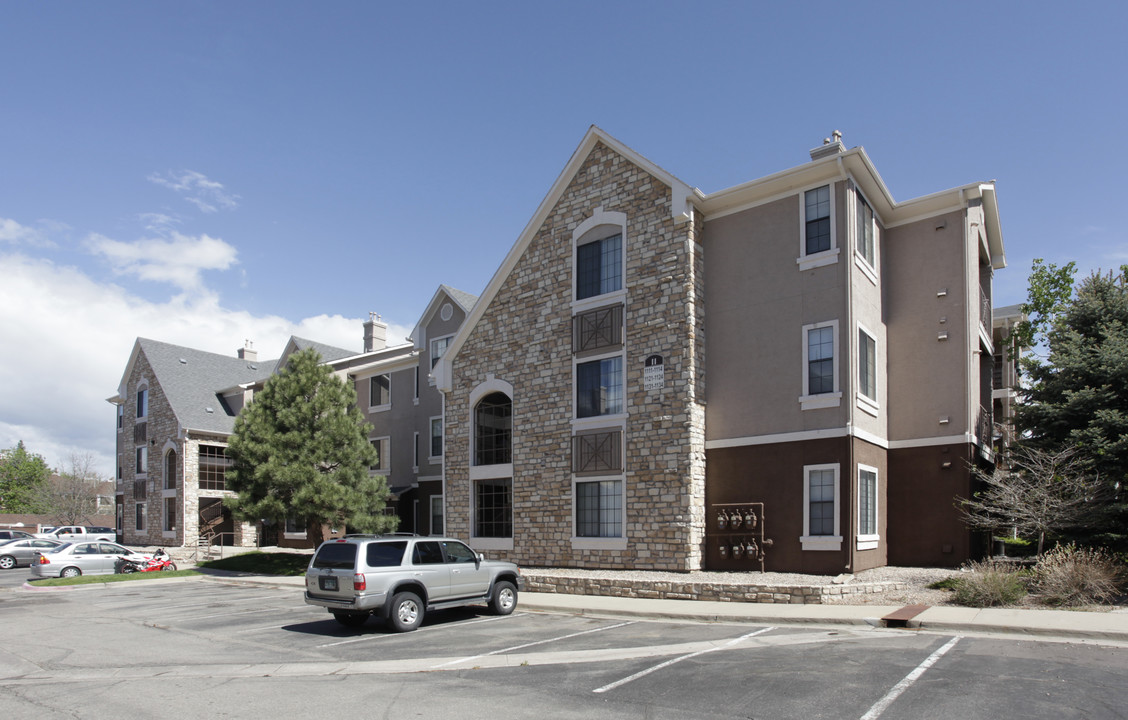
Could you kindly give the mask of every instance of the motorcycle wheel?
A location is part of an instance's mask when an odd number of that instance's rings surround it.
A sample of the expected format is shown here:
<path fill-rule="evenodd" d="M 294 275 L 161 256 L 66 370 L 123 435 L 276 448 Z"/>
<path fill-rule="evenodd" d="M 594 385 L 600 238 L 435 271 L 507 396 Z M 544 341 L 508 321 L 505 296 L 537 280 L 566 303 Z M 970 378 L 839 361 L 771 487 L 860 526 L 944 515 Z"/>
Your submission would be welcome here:
<path fill-rule="evenodd" d="M 172 571 L 176 571 L 178 567 L 174 564 L 176 563 L 169 562 L 162 570 Z"/>
<path fill-rule="evenodd" d="M 132 564 L 127 563 L 122 566 L 121 573 L 126 574 L 137 572 L 137 567 Z"/>

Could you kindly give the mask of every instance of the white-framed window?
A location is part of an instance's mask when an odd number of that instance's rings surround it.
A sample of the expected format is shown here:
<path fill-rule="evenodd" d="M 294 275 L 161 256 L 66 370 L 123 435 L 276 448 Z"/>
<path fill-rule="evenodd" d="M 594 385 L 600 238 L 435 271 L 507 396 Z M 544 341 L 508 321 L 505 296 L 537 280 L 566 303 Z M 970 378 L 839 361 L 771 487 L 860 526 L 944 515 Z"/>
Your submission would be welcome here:
<path fill-rule="evenodd" d="M 878 468 L 858 464 L 858 488 L 857 533 L 856 542 L 858 550 L 875 549 L 878 545 L 880 537 L 878 531 Z"/>
<path fill-rule="evenodd" d="M 801 538 L 802 550 L 840 550 L 842 542 L 840 531 L 840 498 L 839 479 L 840 469 L 838 464 L 804 465 L 803 474 L 803 534 Z"/>
<path fill-rule="evenodd" d="M 444 521 L 443 496 L 439 495 L 430 496 L 429 504 L 430 506 L 429 510 L 430 524 L 429 531 L 431 535 L 444 535 Z"/>
<path fill-rule="evenodd" d="M 800 197 L 800 250 L 797 262 L 801 270 L 806 270 L 837 262 L 838 249 L 833 185 L 827 184 L 804 191 Z"/>
<path fill-rule="evenodd" d="M 435 338 L 430 341 L 430 365 L 433 369 L 438 361 L 446 351 L 452 341 L 454 335 L 448 335 L 441 337 Z"/>
<path fill-rule="evenodd" d="M 584 307 L 604 301 L 615 295 L 625 294 L 626 224 L 627 217 L 624 212 L 606 211 L 599 207 L 573 231 L 573 292 L 574 304 Z"/>
<path fill-rule="evenodd" d="M 857 256 L 866 263 L 869 269 L 875 272 L 877 268 L 876 253 L 877 249 L 876 244 L 877 235 L 875 217 L 872 209 L 859 190 L 855 187 L 855 251 Z"/>
<path fill-rule="evenodd" d="M 178 501 L 176 497 L 164 497 L 162 507 L 162 532 L 170 534 L 175 532 L 176 525 Z"/>
<path fill-rule="evenodd" d="M 512 478 L 485 478 L 473 481 L 474 495 L 474 537 L 481 538 L 512 539 L 513 531 Z"/>
<path fill-rule="evenodd" d="M 383 474 L 390 471 L 391 458 L 390 457 L 390 437 L 379 437 L 377 438 L 370 438 L 370 442 L 376 453 L 375 462 L 370 467 L 370 471 Z"/>
<path fill-rule="evenodd" d="M 420 397 L 419 392 L 419 380 L 420 374 L 418 365 L 413 368 L 413 379 L 414 383 L 413 394 L 413 403 L 418 406 Z"/>
<path fill-rule="evenodd" d="M 802 326 L 802 354 L 803 368 L 802 387 L 803 393 L 799 400 L 802 410 L 826 408 L 839 406 L 842 394 L 840 388 L 838 363 L 839 329 L 837 320 Z"/>
<path fill-rule="evenodd" d="M 430 433 L 429 460 L 433 463 L 441 460 L 443 453 L 443 420 L 441 416 L 430 418 Z"/>
<path fill-rule="evenodd" d="M 145 503 L 135 503 L 135 530 L 140 531 L 146 531 L 146 507 Z"/>
<path fill-rule="evenodd" d="M 420 433 L 416 430 L 413 434 L 413 453 L 412 457 L 413 465 L 413 473 L 419 473 L 420 442 Z"/>
<path fill-rule="evenodd" d="M 147 474 L 148 454 L 148 447 L 146 446 L 136 447 L 135 454 L 135 458 L 136 462 L 135 469 L 136 474 Z"/>
<path fill-rule="evenodd" d="M 512 463 L 512 401 L 504 392 L 495 392 L 487 395 L 477 402 L 474 407 L 474 466 L 506 465 Z M 434 438 L 434 425 L 432 425 L 432 438 Z"/>
<path fill-rule="evenodd" d="M 124 405 L 118 403 L 117 408 L 117 428 L 118 432 L 122 432 L 124 424 Z"/>
<path fill-rule="evenodd" d="M 477 550 L 513 550 L 513 467 L 512 460 L 513 414 L 512 385 L 489 374 L 486 381 L 473 389 L 470 394 L 471 420 L 468 439 L 471 447 L 469 474 L 471 482 L 471 491 L 469 500 L 471 519 L 471 544 Z"/>
<path fill-rule="evenodd" d="M 163 490 L 175 490 L 177 479 L 177 453 L 171 449 L 166 453 L 164 463 Z"/>
<path fill-rule="evenodd" d="M 136 418 L 139 420 L 147 417 L 148 411 L 148 391 L 147 387 L 137 389 L 136 398 Z"/>
<path fill-rule="evenodd" d="M 580 538 L 619 538 L 623 536 L 624 518 L 623 483 L 620 478 L 584 479 L 577 478 L 574 482 L 575 512 L 575 537 Z"/>
<path fill-rule="evenodd" d="M 283 533 L 287 536 L 294 536 L 296 535 L 305 536 L 307 532 L 304 521 L 290 517 L 286 517 L 284 521 Z"/>
<path fill-rule="evenodd" d="M 581 418 L 617 415 L 625 413 L 624 362 L 622 352 L 614 355 L 576 362 L 574 366 L 575 388 L 575 418 Z"/>
<path fill-rule="evenodd" d="M 867 412 L 876 416 L 879 407 L 877 389 L 877 366 L 876 341 L 873 335 L 859 324 L 857 349 L 858 355 L 858 406 Z"/>
<path fill-rule="evenodd" d="M 369 411 L 383 410 L 391 406 L 391 394 L 390 390 L 391 380 L 390 374 L 381 374 L 369 377 Z"/>

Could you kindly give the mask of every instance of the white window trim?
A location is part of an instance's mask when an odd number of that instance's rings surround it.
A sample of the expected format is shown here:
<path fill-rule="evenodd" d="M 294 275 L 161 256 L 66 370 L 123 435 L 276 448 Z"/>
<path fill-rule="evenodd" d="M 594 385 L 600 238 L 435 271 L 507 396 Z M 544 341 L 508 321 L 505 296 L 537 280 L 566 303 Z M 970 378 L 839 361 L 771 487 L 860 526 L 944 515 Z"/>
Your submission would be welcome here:
<path fill-rule="evenodd" d="M 135 475 L 136 479 L 140 479 L 147 478 L 149 471 L 149 465 L 150 459 L 147 445 L 135 447 L 134 460 Z M 138 451 L 142 453 L 144 458 L 144 470 L 138 467 L 141 463 L 137 463 L 137 455 Z"/>
<path fill-rule="evenodd" d="M 627 250 L 628 246 L 627 223 L 627 213 L 615 211 L 605 211 L 601 206 L 596 208 L 591 216 L 579 224 L 572 233 L 572 309 L 574 314 L 620 299 L 625 300 L 626 296 Z M 578 275 L 576 271 L 577 251 L 579 246 L 598 241 L 617 234 L 621 236 L 622 277 L 621 278 L 621 289 L 581 300 L 576 299 L 576 284 Z"/>
<path fill-rule="evenodd" d="M 414 450 L 413 457 L 413 463 L 412 472 L 417 475 L 419 473 L 420 469 L 418 462 L 420 449 L 420 433 L 416 430 L 413 435 L 413 446 Z"/>
<path fill-rule="evenodd" d="M 376 373 L 366 378 L 368 382 L 368 397 L 369 401 L 368 412 L 370 413 L 389 411 L 392 405 L 391 401 L 392 397 L 393 381 L 391 372 L 384 373 Z M 371 405 L 371 384 L 374 379 L 385 375 L 388 379 L 388 402 L 380 405 Z"/>
<path fill-rule="evenodd" d="M 596 421 L 597 426 L 621 419 L 625 419 L 628 415 L 627 371 L 628 371 L 625 347 L 621 347 L 610 352 L 577 358 L 573 355 L 572 362 L 572 424 L 574 428 Z M 620 357 L 623 377 L 623 411 L 618 413 L 580 418 L 578 414 L 578 400 L 577 371 L 578 365 L 609 359 L 615 357 Z"/>
<path fill-rule="evenodd" d="M 444 417 L 439 415 L 430 417 L 428 426 L 429 430 L 428 435 L 428 463 L 433 464 L 443 463 L 444 454 L 436 455 L 431 455 L 431 443 L 433 436 L 433 425 L 436 420 L 442 422 Z M 445 432 L 441 434 L 440 440 L 445 454 Z"/>
<path fill-rule="evenodd" d="M 413 400 L 414 405 L 418 406 L 420 401 L 419 390 L 419 367 L 415 366 L 413 369 L 414 373 Z M 430 385 L 434 385 L 434 378 L 429 376 Z"/>
<path fill-rule="evenodd" d="M 162 537 L 167 538 L 174 538 L 176 533 L 175 524 L 172 530 L 168 530 L 164 529 L 167 524 L 168 518 L 168 505 L 167 500 L 170 498 L 176 498 L 176 494 L 174 490 L 172 491 L 166 490 L 162 492 L 161 501 L 161 523 Z"/>
<path fill-rule="evenodd" d="M 857 468 L 857 474 L 858 490 L 857 495 L 858 501 L 856 509 L 857 517 L 857 527 L 861 528 L 861 473 L 865 471 L 872 472 L 875 477 L 874 500 L 874 523 L 876 528 L 880 518 L 879 498 L 880 476 L 877 468 L 858 463 Z M 862 550 L 877 549 L 881 537 L 879 533 L 873 534 L 857 534 L 856 539 L 856 550 Z"/>
<path fill-rule="evenodd" d="M 875 417 L 879 415 L 880 407 L 879 398 L 880 379 L 877 367 L 880 347 L 876 334 L 870 331 L 868 327 L 859 322 L 856 329 L 870 338 L 874 344 L 874 397 L 866 396 L 861 389 L 862 384 L 861 377 L 861 358 L 862 346 L 859 340 L 855 360 L 857 389 L 855 393 L 856 404 L 858 408 Z"/>
<path fill-rule="evenodd" d="M 433 525 L 433 521 L 435 514 L 435 505 L 437 500 L 439 505 L 440 513 L 443 518 L 443 524 L 444 528 L 439 531 L 438 535 L 443 535 L 445 532 L 446 519 L 445 510 L 445 499 L 443 495 L 432 495 L 430 498 L 428 520 L 428 530 L 430 535 L 436 535 L 435 529 Z"/>
<path fill-rule="evenodd" d="M 124 411 L 125 407 L 124 404 L 117 404 L 117 432 L 121 434 L 124 430 Z"/>
<path fill-rule="evenodd" d="M 626 514 L 626 494 L 627 490 L 625 473 L 616 475 L 583 477 L 572 476 L 572 530 L 571 545 L 574 550 L 625 550 L 628 544 Z M 620 525 L 622 529 L 622 535 L 617 537 L 582 537 L 578 535 L 578 509 L 576 501 L 578 497 L 577 486 L 582 483 L 601 482 L 603 481 L 615 481 L 620 483 L 621 500 Z"/>
<path fill-rule="evenodd" d="M 149 391 L 149 384 L 147 379 L 142 379 L 137 385 L 134 393 L 135 411 L 135 422 L 146 421 L 150 413 L 151 397 Z M 137 395 L 143 391 L 145 392 L 145 415 L 136 414 L 139 409 L 136 405 Z"/>
<path fill-rule="evenodd" d="M 810 410 L 837 407 L 841 405 L 842 394 L 839 373 L 841 355 L 840 350 L 841 346 L 838 320 L 833 320 L 812 324 L 804 325 L 801 332 L 802 352 L 802 394 L 798 399 L 802 410 Z M 833 330 L 833 392 L 811 395 L 809 391 L 809 331 L 831 326 Z"/>
<path fill-rule="evenodd" d="M 837 263 L 839 254 L 837 230 L 835 181 L 829 181 L 816 184 L 802 189 L 798 195 L 799 203 L 799 254 L 796 262 L 800 271 L 806 270 Z M 830 219 L 830 246 L 828 250 L 810 254 L 806 254 L 806 204 L 805 197 L 807 192 L 818 189 L 824 186 L 829 186 Z"/>
<path fill-rule="evenodd" d="M 436 360 L 433 355 L 434 351 L 434 344 L 439 341 L 445 339 L 449 339 L 454 337 L 454 333 L 432 338 L 428 341 L 428 362 L 433 364 L 431 365 L 432 369 Z M 449 348 L 449 342 L 447 347 Z"/>
<path fill-rule="evenodd" d="M 134 532 L 147 532 L 147 502 L 141 502 L 139 503 L 134 503 Z M 140 508 L 140 523 L 138 523 L 138 508 Z"/>
<path fill-rule="evenodd" d="M 383 447 L 381 454 L 381 467 L 369 470 L 370 474 L 375 475 L 390 475 L 391 471 L 391 441 L 390 436 L 369 436 L 369 442 L 372 443 L 378 441 L 385 441 Z"/>
<path fill-rule="evenodd" d="M 855 263 L 867 278 L 876 286 L 878 285 L 878 267 L 880 254 L 879 247 L 879 238 L 877 216 L 873 205 L 855 183 L 853 193 L 860 196 L 870 209 L 873 216 L 871 222 L 872 226 L 874 261 L 871 265 L 861 252 L 861 239 L 857 234 L 858 223 L 857 212 L 857 198 L 853 199 L 849 213 L 850 221 L 850 232 L 853 238 L 853 246 Z"/>
<path fill-rule="evenodd" d="M 803 551 L 836 551 L 841 550 L 843 540 L 840 529 L 840 467 L 838 463 L 803 466 L 803 502 L 802 506 L 803 520 L 803 534 L 800 538 Z M 834 535 L 828 536 L 810 536 L 810 475 L 812 471 L 821 471 L 824 470 L 834 470 Z"/>

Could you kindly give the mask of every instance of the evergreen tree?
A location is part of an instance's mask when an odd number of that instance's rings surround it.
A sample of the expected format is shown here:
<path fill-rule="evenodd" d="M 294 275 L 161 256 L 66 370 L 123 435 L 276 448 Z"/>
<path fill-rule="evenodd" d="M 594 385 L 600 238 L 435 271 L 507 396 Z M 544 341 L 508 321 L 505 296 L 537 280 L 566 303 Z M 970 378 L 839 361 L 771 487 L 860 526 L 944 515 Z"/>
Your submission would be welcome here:
<path fill-rule="evenodd" d="M 356 404 L 355 389 L 322 364 L 316 350 L 306 349 L 290 357 L 285 368 L 267 381 L 263 389 L 239 415 L 226 453 L 234 463 L 227 476 L 227 487 L 238 494 L 226 502 L 238 518 L 251 521 L 266 519 L 281 523 L 287 518 L 305 523 L 311 540 L 319 544 L 324 538 L 323 525 L 373 533 L 395 530 L 397 518 L 382 514 L 390 495 L 384 477 L 369 474 L 370 466 L 376 462 L 376 452 L 367 437 L 369 427 Z"/>
<path fill-rule="evenodd" d="M 30 514 L 42 512 L 40 493 L 50 474 L 50 470 L 43 458 L 27 451 L 21 439 L 15 448 L 0 450 L 0 511 L 7 513 Z"/>
<path fill-rule="evenodd" d="M 1024 309 L 1037 311 L 1027 330 L 1027 339 L 1043 340 L 1049 353 L 1046 362 L 1035 357 L 1023 363 L 1028 377 L 1023 400 L 1016 410 L 1015 423 L 1026 445 L 1047 450 L 1074 448 L 1085 458 L 1088 472 L 1095 473 L 1109 485 L 1112 493 L 1111 513 L 1094 515 L 1094 524 L 1083 533 L 1088 541 L 1124 547 L 1128 538 L 1128 496 L 1123 487 L 1128 475 L 1128 290 L 1125 267 L 1117 274 L 1094 274 L 1081 282 L 1073 294 L 1071 282 L 1064 282 L 1064 271 L 1072 276 L 1072 263 L 1061 269 L 1036 263 L 1031 279 L 1031 301 Z"/>

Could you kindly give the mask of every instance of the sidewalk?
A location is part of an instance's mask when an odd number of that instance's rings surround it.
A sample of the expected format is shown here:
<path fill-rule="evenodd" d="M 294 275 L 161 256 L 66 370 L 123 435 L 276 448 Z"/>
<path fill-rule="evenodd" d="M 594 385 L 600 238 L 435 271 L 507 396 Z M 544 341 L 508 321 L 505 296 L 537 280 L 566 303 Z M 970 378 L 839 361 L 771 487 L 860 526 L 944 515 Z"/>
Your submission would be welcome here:
<path fill-rule="evenodd" d="M 556 612 L 584 615 L 779 625 L 888 626 L 881 619 L 902 610 L 901 606 L 791 604 L 628 598 L 607 596 L 525 592 L 520 595 L 519 608 L 535 612 Z M 900 625 L 889 625 L 954 634 L 969 632 L 1128 643 L 1128 613 L 996 608 L 973 608 L 940 606 L 924 609 Z M 210 572 L 212 580 L 302 588 L 305 578 Z"/>

